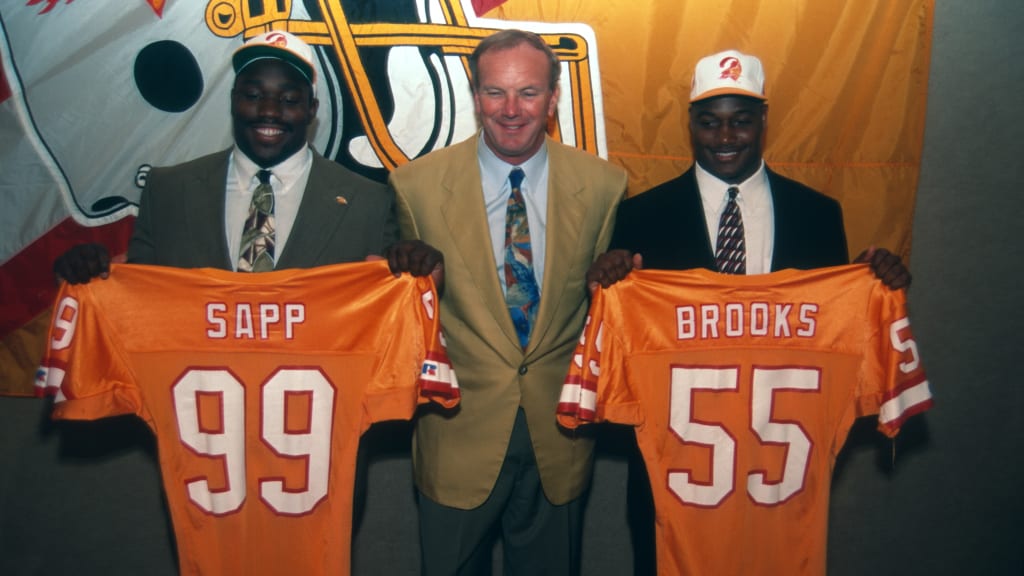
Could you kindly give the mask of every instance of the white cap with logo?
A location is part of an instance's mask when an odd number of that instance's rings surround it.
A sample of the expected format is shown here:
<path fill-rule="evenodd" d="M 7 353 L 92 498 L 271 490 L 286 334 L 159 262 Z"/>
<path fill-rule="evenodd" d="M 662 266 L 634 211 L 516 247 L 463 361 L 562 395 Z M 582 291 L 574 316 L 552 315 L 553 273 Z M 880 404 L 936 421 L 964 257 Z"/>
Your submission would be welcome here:
<path fill-rule="evenodd" d="M 694 102 L 717 96 L 734 95 L 750 97 L 765 100 L 764 73 L 761 62 L 757 57 L 741 53 L 735 50 L 728 50 L 702 58 L 696 65 L 691 87 L 690 102 Z"/>
<path fill-rule="evenodd" d="M 310 83 L 311 87 L 315 88 L 316 82 L 316 74 L 312 48 L 305 42 L 293 34 L 284 31 L 272 30 L 249 39 L 245 44 L 236 50 L 232 58 L 233 67 L 237 75 L 249 64 L 264 59 L 279 59 L 289 64 L 298 70 Z"/>

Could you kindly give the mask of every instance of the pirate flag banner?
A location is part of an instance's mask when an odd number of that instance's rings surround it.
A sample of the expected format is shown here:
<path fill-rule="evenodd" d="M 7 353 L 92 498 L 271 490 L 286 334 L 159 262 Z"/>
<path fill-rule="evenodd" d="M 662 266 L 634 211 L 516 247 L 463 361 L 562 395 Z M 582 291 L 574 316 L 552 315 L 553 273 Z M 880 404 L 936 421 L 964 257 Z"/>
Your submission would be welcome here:
<path fill-rule="evenodd" d="M 245 39 L 272 30 L 287 30 L 313 45 L 317 62 L 319 113 L 310 141 L 323 155 L 382 182 L 393 167 L 467 137 L 477 130 L 466 59 L 480 39 L 503 27 L 536 31 L 552 46 L 562 63 L 561 98 L 551 136 L 625 167 L 632 195 L 679 174 L 692 163 L 687 126 L 688 97 L 693 66 L 703 56 L 731 48 L 756 55 L 764 62 L 770 118 L 764 157 L 772 167 L 842 201 L 851 253 L 875 244 L 909 257 L 913 205 L 921 158 L 934 0 L 867 0 L 856 2 L 726 0 L 711 3 L 698 0 L 375 0 L 11 0 L 0 6 L 0 341 L 0 395 L 31 395 L 56 289 L 51 262 L 66 249 L 81 242 L 100 242 L 123 257 L 148 171 L 229 147 L 231 143 L 229 93 L 233 78 L 229 56 Z"/>

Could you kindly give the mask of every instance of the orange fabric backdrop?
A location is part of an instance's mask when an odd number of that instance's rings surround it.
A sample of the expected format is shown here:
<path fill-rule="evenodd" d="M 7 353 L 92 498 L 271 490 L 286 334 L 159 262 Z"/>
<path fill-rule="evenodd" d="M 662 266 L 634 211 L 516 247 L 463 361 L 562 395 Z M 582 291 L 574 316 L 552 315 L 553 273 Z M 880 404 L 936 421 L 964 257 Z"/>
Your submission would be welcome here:
<path fill-rule="evenodd" d="M 909 259 L 912 218 L 922 152 L 934 0 L 866 0 L 855 2 L 796 0 L 718 0 L 601 0 L 509 0 L 484 16 L 503 19 L 586 23 L 596 30 L 609 159 L 628 170 L 632 195 L 680 174 L 692 161 L 686 122 L 689 89 L 693 66 L 701 56 L 731 48 L 759 56 L 765 66 L 769 110 L 765 158 L 772 168 L 841 200 L 852 258 L 871 244 L 889 249 Z"/>
<path fill-rule="evenodd" d="M 700 57 L 731 47 L 759 56 L 765 65 L 769 106 L 766 157 L 772 167 L 842 201 L 852 257 L 870 245 L 886 247 L 909 259 L 912 218 L 922 152 L 934 0 L 862 0 L 855 2 L 796 0 L 513 0 L 473 0 L 476 7 L 498 6 L 480 16 L 523 22 L 584 23 L 596 34 L 608 158 L 628 170 L 632 195 L 682 173 L 692 162 L 686 123 L 689 86 L 693 66 Z M 90 240 L 124 247 L 131 221 L 124 218 L 100 228 L 85 228 L 63 214 L 30 231 L 5 230 L 5 242 L 12 245 L 47 232 L 3 263 L 0 344 L 0 395 L 30 395 L 32 376 L 42 347 L 48 315 L 40 303 L 50 299 L 54 289 L 50 267 L 53 257 L 74 243 Z M 64 205 L 52 202 L 55 184 L 47 182 L 18 186 L 22 214 L 48 214 Z M 172 10 L 163 19 L 163 3 L 152 3 L 147 25 L 170 36 L 184 18 Z M 33 29 L 77 21 L 70 12 L 77 4 L 26 19 Z M 201 56 L 206 49 L 219 54 L 218 37 L 207 33 L 192 35 L 177 31 Z M 18 119 L 10 86 L 0 86 L 0 111 L 7 110 L 5 121 Z M 132 169 L 154 158 L 131 158 L 106 163 Z M 123 194 L 123 180 L 116 181 L 108 193 Z M 110 9 L 111 4 L 89 4 L 98 14 Z M 36 198 L 51 199 L 36 206 L 27 206 Z M 25 50 L 23 57 L 35 56 L 39 50 Z M 195 9 L 196 4 L 182 3 L 175 7 Z M 133 54 L 129 44 L 127 34 L 124 54 Z M 67 68 L 62 64 L 51 71 L 54 75 Z M 169 122 L 169 114 L 153 116 Z M 46 92 L 32 85 L 33 94 Z M 161 153 L 159 162 L 172 162 Z"/>

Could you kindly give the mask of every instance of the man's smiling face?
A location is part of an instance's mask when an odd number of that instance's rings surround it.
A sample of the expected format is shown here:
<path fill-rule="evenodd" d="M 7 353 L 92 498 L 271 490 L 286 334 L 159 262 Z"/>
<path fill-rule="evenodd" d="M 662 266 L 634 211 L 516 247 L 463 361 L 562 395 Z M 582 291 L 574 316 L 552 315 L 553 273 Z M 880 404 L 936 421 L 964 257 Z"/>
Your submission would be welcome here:
<path fill-rule="evenodd" d="M 761 165 L 763 148 L 763 134 L 766 124 L 767 104 L 755 98 L 736 96 L 719 96 L 692 103 L 689 110 L 689 127 L 694 157 L 700 166 L 716 177 L 728 183 L 735 184 L 741 183 L 757 171 Z"/>
<path fill-rule="evenodd" d="M 234 139 L 239 149 L 257 164 L 265 168 L 273 166 L 292 155 L 307 144 L 307 129 L 316 117 L 318 102 L 312 95 L 312 88 L 308 80 L 289 64 L 277 59 L 264 59 L 248 65 L 237 75 L 232 93 L 231 106 Z"/>

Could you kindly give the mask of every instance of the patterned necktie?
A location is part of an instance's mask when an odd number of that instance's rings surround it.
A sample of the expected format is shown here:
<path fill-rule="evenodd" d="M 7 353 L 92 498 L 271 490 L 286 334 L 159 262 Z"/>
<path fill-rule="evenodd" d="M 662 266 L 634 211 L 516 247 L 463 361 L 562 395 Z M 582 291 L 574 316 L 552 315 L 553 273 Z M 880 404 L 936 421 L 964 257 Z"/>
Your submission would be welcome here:
<path fill-rule="evenodd" d="M 728 189 L 729 199 L 720 219 L 716 250 L 716 262 L 720 272 L 730 274 L 746 274 L 746 258 L 743 221 L 736 199 L 738 188 L 734 186 Z"/>
<path fill-rule="evenodd" d="M 531 241 L 525 203 L 520 189 L 525 174 L 519 167 L 510 172 L 509 179 L 512 191 L 507 202 L 504 271 L 506 286 L 506 302 L 518 335 L 521 346 L 525 349 L 529 340 L 532 326 L 536 318 L 536 312 L 539 301 L 539 291 L 533 269 Z"/>
<path fill-rule="evenodd" d="M 274 207 L 274 194 L 270 180 L 271 172 L 267 170 L 260 170 L 257 175 L 260 183 L 254 190 L 248 216 L 244 224 L 240 248 L 237 270 L 241 272 L 264 272 L 274 270 L 275 236 Z"/>

